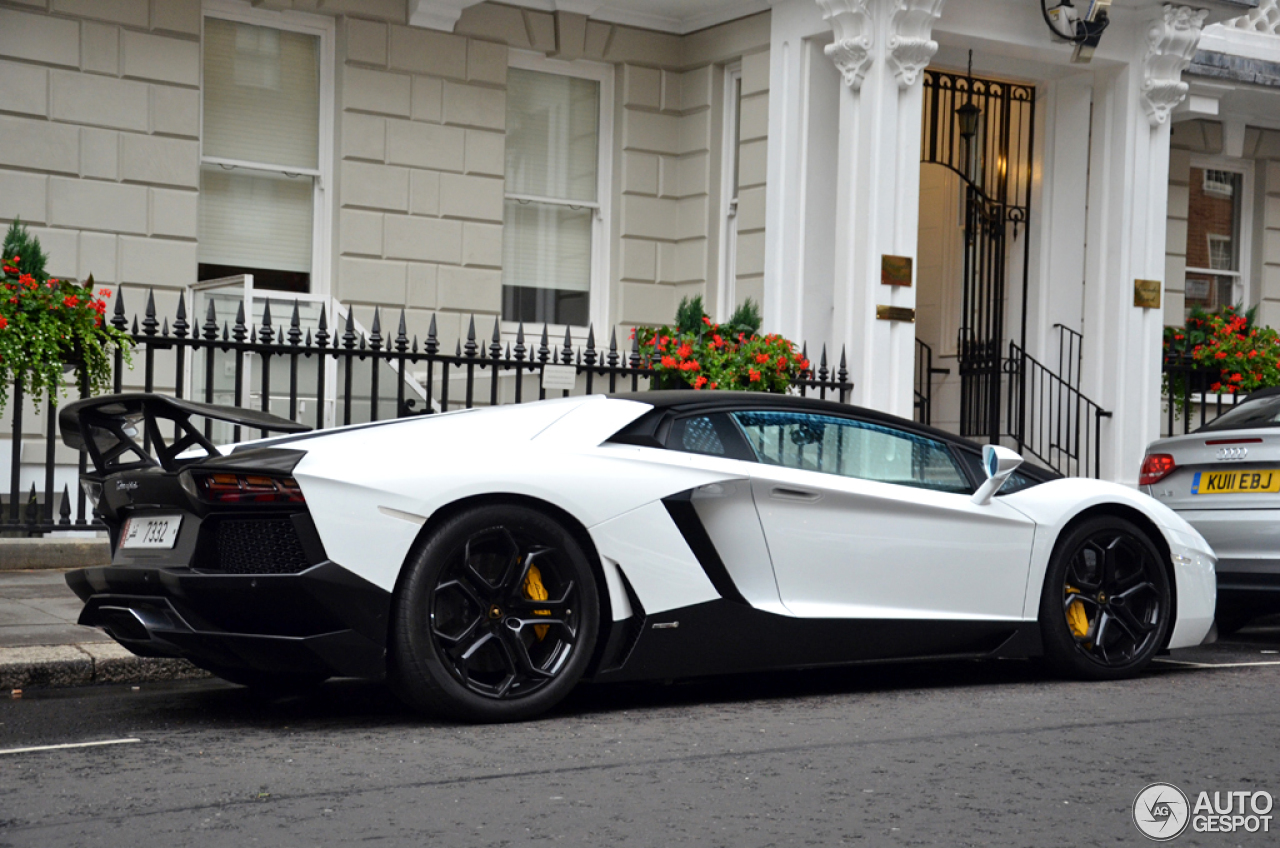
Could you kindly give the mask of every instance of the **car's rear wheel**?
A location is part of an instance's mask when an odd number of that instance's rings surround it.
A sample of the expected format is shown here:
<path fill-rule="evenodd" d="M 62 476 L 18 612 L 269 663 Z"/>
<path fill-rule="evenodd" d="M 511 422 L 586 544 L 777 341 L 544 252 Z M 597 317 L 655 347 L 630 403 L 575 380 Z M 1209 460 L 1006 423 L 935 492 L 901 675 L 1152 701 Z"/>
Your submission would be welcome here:
<path fill-rule="evenodd" d="M 1049 567 L 1042 596 L 1040 622 L 1046 660 L 1055 671 L 1068 676 L 1098 680 L 1131 677 L 1145 668 L 1166 640 L 1172 620 L 1172 593 L 1163 557 L 1147 535 L 1132 522 L 1113 516 L 1100 516 L 1083 521 L 1060 540 Z"/>
<path fill-rule="evenodd" d="M 447 520 L 411 558 L 397 596 L 391 638 L 391 677 L 396 694 L 416 708 L 459 720 L 493 722 L 525 719 L 549 709 L 575 687 L 590 658 L 599 626 L 599 601 L 592 570 L 582 547 L 562 525 L 538 510 L 516 505 L 491 505 L 468 510 Z"/>

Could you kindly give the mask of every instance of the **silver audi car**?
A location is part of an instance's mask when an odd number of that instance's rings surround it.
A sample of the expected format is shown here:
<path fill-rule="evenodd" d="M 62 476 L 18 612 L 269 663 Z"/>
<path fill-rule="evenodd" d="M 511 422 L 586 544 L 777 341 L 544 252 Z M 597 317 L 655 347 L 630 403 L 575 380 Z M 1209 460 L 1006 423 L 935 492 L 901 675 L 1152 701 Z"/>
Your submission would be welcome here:
<path fill-rule="evenodd" d="M 1157 440 L 1148 446 L 1139 479 L 1141 489 L 1181 515 L 1209 542 L 1217 555 L 1218 596 L 1217 619 L 1220 632 L 1231 632 L 1261 614 L 1280 613 L 1280 387 L 1257 391 L 1246 400 L 1191 434 Z"/>

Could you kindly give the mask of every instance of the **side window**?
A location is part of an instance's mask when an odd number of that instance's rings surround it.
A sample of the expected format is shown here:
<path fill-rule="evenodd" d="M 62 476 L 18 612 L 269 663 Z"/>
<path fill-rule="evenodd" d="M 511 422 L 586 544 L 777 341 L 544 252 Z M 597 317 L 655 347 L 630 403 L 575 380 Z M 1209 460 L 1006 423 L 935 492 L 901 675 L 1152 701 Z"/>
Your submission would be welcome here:
<path fill-rule="evenodd" d="M 883 425 L 831 416 L 785 412 L 762 411 L 733 413 L 733 417 L 741 427 L 759 462 L 787 467 L 948 492 L 969 493 L 971 487 L 944 444 L 929 438 Z"/>
<path fill-rule="evenodd" d="M 751 461 L 755 459 L 750 450 L 744 443 L 741 432 L 725 414 L 712 414 L 675 419 L 665 440 L 666 447 L 672 450 Z"/>

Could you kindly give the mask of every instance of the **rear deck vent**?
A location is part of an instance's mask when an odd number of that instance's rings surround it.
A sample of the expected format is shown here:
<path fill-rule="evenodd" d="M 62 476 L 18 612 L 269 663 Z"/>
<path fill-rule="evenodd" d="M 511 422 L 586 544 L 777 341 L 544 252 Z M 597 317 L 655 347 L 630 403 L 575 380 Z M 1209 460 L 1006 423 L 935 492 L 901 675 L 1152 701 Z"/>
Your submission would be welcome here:
<path fill-rule="evenodd" d="M 301 572 L 311 566 L 303 549 L 292 521 L 286 519 L 224 520 L 219 523 L 217 530 L 218 569 L 226 573 L 241 574 L 289 574 Z"/>

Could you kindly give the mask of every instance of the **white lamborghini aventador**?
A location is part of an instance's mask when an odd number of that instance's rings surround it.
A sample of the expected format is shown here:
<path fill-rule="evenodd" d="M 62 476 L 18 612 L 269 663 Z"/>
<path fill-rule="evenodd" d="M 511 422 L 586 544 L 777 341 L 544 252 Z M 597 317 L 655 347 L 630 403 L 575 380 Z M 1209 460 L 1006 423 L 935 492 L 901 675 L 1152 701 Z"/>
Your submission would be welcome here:
<path fill-rule="evenodd" d="M 95 467 L 83 480 L 113 538 L 113 564 L 69 573 L 68 582 L 86 603 L 80 623 L 100 627 L 139 656 L 182 656 L 229 680 L 268 688 L 337 676 L 388 677 L 396 692 L 421 709 L 472 722 L 520 719 L 546 711 L 579 682 L 651 679 L 925 657 L 1042 657 L 1060 673 L 1094 679 L 1136 675 L 1161 650 L 1200 644 L 1211 630 L 1215 597 L 1214 554 L 1194 528 L 1150 497 L 1118 485 L 1019 467 L 1019 456 L 873 411 L 791 396 L 691 391 L 572 398 L 424 416 L 317 432 L 269 415 L 139 393 L 83 400 L 61 410 L 62 438 L 73 448 L 87 447 Z M 217 419 L 284 434 L 218 451 L 200 420 Z"/>

